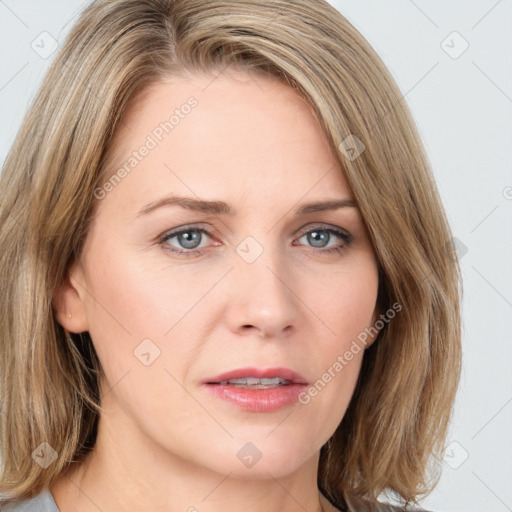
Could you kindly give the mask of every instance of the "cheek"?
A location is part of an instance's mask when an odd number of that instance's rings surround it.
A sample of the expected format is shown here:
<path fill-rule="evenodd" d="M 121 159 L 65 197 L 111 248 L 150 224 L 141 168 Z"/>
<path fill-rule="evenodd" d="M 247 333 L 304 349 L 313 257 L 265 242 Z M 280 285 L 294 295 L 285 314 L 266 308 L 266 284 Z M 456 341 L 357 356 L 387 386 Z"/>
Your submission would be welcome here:
<path fill-rule="evenodd" d="M 371 257 L 352 258 L 338 271 L 323 275 L 317 275 L 317 280 L 308 280 L 308 288 L 303 290 L 309 300 L 308 305 L 319 320 L 317 332 L 322 334 L 316 337 L 316 348 L 311 357 L 318 362 L 315 380 L 300 399 L 306 410 L 324 430 L 333 432 L 341 421 L 352 396 L 359 374 L 365 348 L 372 339 L 371 330 L 378 292 L 378 271 Z"/>
<path fill-rule="evenodd" d="M 191 272 L 186 266 L 173 268 L 172 261 L 164 258 L 160 252 L 142 255 L 136 251 L 120 251 L 121 241 L 107 240 L 96 241 L 86 265 L 90 270 L 87 298 L 87 313 L 90 325 L 89 331 L 111 386 L 130 372 L 129 381 L 148 389 L 159 387 L 168 398 L 171 384 L 177 385 L 164 370 L 186 372 L 187 362 L 193 360 L 193 352 L 201 350 L 200 343 L 188 338 L 207 321 L 217 319 L 212 312 L 218 309 L 207 306 L 213 295 L 208 293 L 220 282 L 230 265 L 213 265 L 206 278 L 204 272 Z M 371 323 L 377 295 L 378 276 L 374 261 L 368 254 L 358 251 L 343 261 L 338 270 L 333 271 L 331 265 L 307 267 L 296 279 L 295 288 L 306 305 L 305 327 L 315 339 L 310 348 L 321 377 L 351 346 L 351 342 Z M 339 394 L 347 395 L 356 379 L 362 356 L 361 350 L 343 370 L 343 380 L 337 376 L 329 388 L 339 388 L 335 400 L 345 400 Z M 155 360 L 148 368 L 143 364 L 149 360 Z M 321 345 L 321 350 L 314 349 L 313 345 Z M 163 381 L 167 383 L 163 387 L 156 384 Z M 184 375 L 175 374 L 179 381 Z M 155 391 L 155 398 L 161 391 Z"/>
<path fill-rule="evenodd" d="M 97 253 L 103 264 L 97 266 L 90 260 L 89 267 L 96 270 L 89 275 L 89 299 L 87 303 L 87 314 L 89 321 L 89 331 L 106 377 L 105 406 L 115 401 L 128 416 L 140 422 L 142 418 L 152 418 L 166 426 L 169 418 L 174 422 L 192 427 L 190 423 L 190 407 L 194 405 L 187 393 L 177 381 L 182 382 L 184 373 L 190 361 L 191 344 L 182 342 L 185 338 L 184 327 L 188 326 L 193 315 L 193 306 L 208 288 L 208 284 L 170 268 L 157 272 L 153 266 L 140 264 L 141 256 L 117 254 L 109 261 L 106 250 Z M 194 414 L 200 414 L 200 410 L 194 410 Z"/>
<path fill-rule="evenodd" d="M 326 328 L 322 329 L 323 335 L 317 337 L 316 344 L 318 348 L 316 356 L 321 363 L 318 377 L 325 383 L 335 382 L 330 388 L 338 388 L 337 396 L 351 394 L 352 388 L 357 379 L 364 351 L 371 341 L 370 328 L 372 327 L 378 289 L 371 286 L 364 286 L 353 277 L 340 282 L 338 287 L 326 297 L 321 297 L 316 303 L 316 311 Z"/>
<path fill-rule="evenodd" d="M 116 358 L 128 356 L 133 357 L 133 349 L 145 339 L 151 339 L 161 349 L 172 336 L 174 330 L 186 316 L 194 314 L 194 307 L 208 291 L 222 273 L 217 272 L 209 279 L 183 271 L 180 267 L 172 268 L 171 264 L 163 258 L 143 257 L 136 252 L 115 252 L 113 245 L 109 248 L 103 245 L 88 262 L 88 266 L 91 270 L 88 277 L 87 310 L 91 336 L 97 341 L 99 351 L 103 351 L 107 357 L 109 352 L 116 351 Z"/>
<path fill-rule="evenodd" d="M 214 268 L 206 280 L 204 275 L 186 272 L 180 267 L 173 268 L 165 258 L 142 258 L 140 254 L 118 253 L 106 246 L 88 261 L 89 275 L 87 314 L 89 321 L 89 331 L 105 374 L 108 385 L 115 388 L 115 392 L 110 394 L 133 417 L 171 418 L 192 429 L 200 428 L 200 422 L 190 422 L 190 406 L 196 416 L 201 414 L 201 410 L 178 383 L 183 381 L 202 346 L 197 333 L 201 323 L 201 314 L 208 315 L 211 305 L 208 291 L 224 276 L 225 268 Z"/>
<path fill-rule="evenodd" d="M 327 355 L 332 359 L 334 353 L 345 350 L 366 328 L 372 325 L 378 293 L 378 271 L 371 258 L 367 257 L 349 263 L 354 263 L 322 277 L 321 281 L 310 282 L 308 296 L 313 311 L 327 328 L 327 334 L 324 339 L 325 345 L 323 353 Z"/>

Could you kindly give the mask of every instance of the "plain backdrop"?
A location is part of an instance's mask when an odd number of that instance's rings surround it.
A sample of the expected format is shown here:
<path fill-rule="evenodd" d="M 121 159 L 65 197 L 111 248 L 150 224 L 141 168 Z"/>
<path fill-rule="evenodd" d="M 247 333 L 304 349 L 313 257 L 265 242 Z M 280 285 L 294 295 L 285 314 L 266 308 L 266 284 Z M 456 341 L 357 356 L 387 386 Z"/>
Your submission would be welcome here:
<path fill-rule="evenodd" d="M 391 71 L 412 111 L 425 144 L 456 241 L 464 278 L 463 320 L 464 369 L 439 485 L 423 503 L 424 508 L 437 512 L 512 512 L 512 335 L 512 34 L 512 0 L 386 0 L 329 0 L 372 44 Z M 25 112 L 54 54 L 46 55 L 51 49 L 52 38 L 60 44 L 86 2 L 75 0 L 0 0 L 0 163 L 4 160 Z"/>

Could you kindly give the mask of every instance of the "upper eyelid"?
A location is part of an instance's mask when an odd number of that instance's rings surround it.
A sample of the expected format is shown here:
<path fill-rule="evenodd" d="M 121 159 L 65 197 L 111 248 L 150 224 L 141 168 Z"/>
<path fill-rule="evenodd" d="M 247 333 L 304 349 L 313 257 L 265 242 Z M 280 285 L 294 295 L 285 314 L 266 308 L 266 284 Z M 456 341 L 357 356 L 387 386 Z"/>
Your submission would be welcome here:
<path fill-rule="evenodd" d="M 179 235 L 184 232 L 197 230 L 206 234 L 211 238 L 215 238 L 215 230 L 205 227 L 201 224 L 193 224 L 191 225 L 186 225 L 172 229 L 171 231 L 167 231 L 158 237 L 159 240 L 165 241 Z M 297 231 L 299 232 L 297 236 L 301 237 L 310 232 L 316 229 L 330 231 L 339 231 L 348 238 L 347 243 L 353 240 L 353 235 L 345 229 L 331 224 L 321 223 L 312 223 L 312 225 L 307 225 Z"/>
<path fill-rule="evenodd" d="M 199 223 L 197 224 L 193 224 L 180 226 L 164 232 L 162 235 L 163 236 L 179 234 L 182 232 L 194 230 L 204 231 L 208 233 L 214 234 L 217 230 L 206 227 L 203 224 Z M 295 231 L 297 232 L 307 232 L 311 230 L 318 229 L 330 229 L 339 230 L 345 232 L 349 234 L 348 230 L 344 228 L 327 223 L 321 223 L 323 222 L 315 223 L 313 222 Z"/>

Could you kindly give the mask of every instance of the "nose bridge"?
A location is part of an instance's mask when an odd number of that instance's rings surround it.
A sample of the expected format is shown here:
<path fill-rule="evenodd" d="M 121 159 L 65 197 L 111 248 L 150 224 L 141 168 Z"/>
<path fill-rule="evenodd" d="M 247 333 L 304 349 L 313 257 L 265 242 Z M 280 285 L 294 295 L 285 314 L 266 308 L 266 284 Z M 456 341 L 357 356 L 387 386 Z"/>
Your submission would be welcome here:
<path fill-rule="evenodd" d="M 229 321 L 232 330 L 256 330 L 260 336 L 281 336 L 297 323 L 298 309 L 297 299 L 293 292 L 293 276 L 283 248 L 270 242 L 271 236 L 267 236 L 264 241 L 260 242 L 253 237 L 247 237 L 237 247 L 234 255 L 231 296 L 232 300 L 229 306 Z"/>

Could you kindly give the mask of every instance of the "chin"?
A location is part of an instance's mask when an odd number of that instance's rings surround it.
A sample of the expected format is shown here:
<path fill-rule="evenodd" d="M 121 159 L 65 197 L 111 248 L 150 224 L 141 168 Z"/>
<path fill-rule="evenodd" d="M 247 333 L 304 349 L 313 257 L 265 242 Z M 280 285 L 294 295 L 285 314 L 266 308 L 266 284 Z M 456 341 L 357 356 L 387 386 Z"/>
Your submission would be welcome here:
<path fill-rule="evenodd" d="M 298 437 L 275 436 L 272 440 L 273 433 L 265 439 L 266 431 L 265 435 L 255 436 L 249 436 L 232 440 L 210 456 L 216 471 L 222 473 L 231 472 L 230 477 L 242 479 L 256 479 L 281 478 L 293 473 L 309 460 L 318 456 L 319 451 L 309 447 L 309 443 L 298 442 Z"/>

